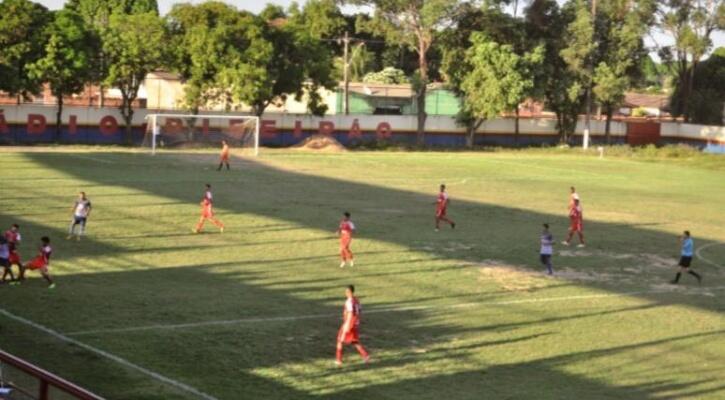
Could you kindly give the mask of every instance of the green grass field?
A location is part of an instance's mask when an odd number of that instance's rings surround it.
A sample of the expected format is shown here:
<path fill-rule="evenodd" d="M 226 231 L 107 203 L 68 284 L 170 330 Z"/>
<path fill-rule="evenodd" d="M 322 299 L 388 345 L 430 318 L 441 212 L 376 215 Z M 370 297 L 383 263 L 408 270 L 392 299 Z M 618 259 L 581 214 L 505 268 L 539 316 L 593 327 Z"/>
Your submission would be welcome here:
<path fill-rule="evenodd" d="M 541 151 L 470 153 L 359 152 L 324 154 L 266 151 L 260 158 L 234 158 L 232 172 L 215 172 L 216 151 L 168 152 L 153 157 L 139 150 L 71 148 L 0 149 L 3 171 L 0 228 L 19 223 L 23 234 L 22 257 L 30 259 L 41 236 L 50 235 L 55 250 L 51 268 L 59 287 L 49 291 L 37 274 L 20 286 L 0 285 L 0 347 L 111 399 L 415 399 L 724 399 L 725 387 L 725 158 L 701 160 L 638 160 L 623 157 L 605 158 Z M 588 246 L 584 249 L 556 247 L 554 278 L 546 277 L 537 259 L 540 224 L 549 221 L 558 243 L 567 228 L 567 195 L 573 184 L 582 197 Z M 334 367 L 334 344 L 344 298 L 344 285 L 355 283 L 363 308 L 362 337 L 373 358 L 366 366 L 352 348 L 346 349 L 346 366 Z M 691 230 L 699 253 L 693 264 L 705 277 L 702 288 L 688 275 L 676 287 L 670 285 L 679 251 L 677 236 L 685 229 Z M 355 268 L 339 269 L 334 231 L 343 210 L 351 211 L 358 230 Z M 86 191 L 94 206 L 86 238 L 78 242 L 65 239 L 72 204 L 79 189 Z M 221 235 L 209 224 L 204 234 L 192 235 L 205 182 L 213 184 L 217 214 L 228 227 Z M 433 204 L 439 183 L 446 182 L 452 200 L 449 213 L 459 227 L 433 232 Z"/>

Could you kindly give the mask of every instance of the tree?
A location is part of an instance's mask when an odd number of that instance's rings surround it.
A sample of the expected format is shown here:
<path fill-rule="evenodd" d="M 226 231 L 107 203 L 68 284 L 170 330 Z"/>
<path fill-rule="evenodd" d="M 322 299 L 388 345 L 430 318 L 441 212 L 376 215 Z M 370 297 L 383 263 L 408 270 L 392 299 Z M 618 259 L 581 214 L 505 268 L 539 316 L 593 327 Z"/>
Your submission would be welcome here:
<path fill-rule="evenodd" d="M 416 93 L 417 119 L 417 145 L 425 145 L 425 125 L 426 117 L 425 106 L 427 86 L 429 82 L 429 61 L 428 56 L 432 46 L 437 32 L 450 23 L 459 3 L 455 0 L 347 0 L 350 4 L 369 6 L 374 9 L 374 14 L 371 20 L 358 26 L 359 30 L 375 33 L 385 37 L 389 43 L 399 43 L 416 52 L 418 59 L 418 71 L 413 80 Z"/>
<path fill-rule="evenodd" d="M 80 92 L 89 79 L 90 73 L 90 59 L 91 49 L 89 45 L 89 34 L 80 16 L 72 11 L 65 9 L 53 13 L 53 21 L 48 26 L 46 33 L 48 38 L 44 51 L 44 56 L 29 66 L 31 79 L 35 79 L 49 83 L 52 94 L 56 97 L 57 104 L 56 123 L 56 141 L 60 136 L 61 123 L 64 96 Z"/>
<path fill-rule="evenodd" d="M 516 54 L 522 54 L 538 44 L 536 40 L 526 40 L 524 27 L 523 23 L 505 12 L 503 8 L 507 1 L 490 1 L 479 7 L 471 3 L 463 3 L 456 14 L 453 26 L 440 34 L 438 44 L 442 50 L 442 61 L 441 72 L 449 88 L 455 92 L 459 98 L 466 99 L 466 94 L 462 87 L 465 78 L 471 74 L 473 67 L 467 60 L 466 53 L 473 45 L 471 40 L 475 33 L 484 34 L 489 40 L 502 45 L 509 45 Z M 485 117 L 475 116 L 465 100 L 456 118 L 458 124 L 465 126 L 468 134 L 467 145 L 473 146 L 475 132 L 485 120 Z M 516 115 L 516 137 L 518 140 L 518 107 L 515 107 Z M 535 95 L 532 86 L 526 95 Z"/>
<path fill-rule="evenodd" d="M 599 61 L 595 68 L 593 78 L 593 91 L 599 103 L 603 106 L 606 116 L 605 134 L 607 143 L 611 143 L 610 128 L 613 111 L 624 100 L 625 92 L 633 85 L 641 70 L 640 65 L 648 59 L 642 38 L 647 33 L 652 21 L 652 16 L 656 7 L 654 1 L 644 0 L 623 2 L 618 0 L 604 0 L 599 3 L 595 36 L 598 44 L 598 52 L 597 57 Z"/>
<path fill-rule="evenodd" d="M 67 8 L 77 13 L 82 17 L 90 36 L 92 51 L 92 63 L 89 83 L 100 85 L 100 92 L 99 105 L 103 108 L 105 100 L 104 82 L 108 74 L 108 65 L 105 54 L 103 41 L 109 27 L 112 15 L 117 14 L 133 14 L 153 12 L 158 16 L 158 6 L 156 0 L 70 0 L 65 4 Z"/>
<path fill-rule="evenodd" d="M 103 49 L 108 67 L 108 74 L 104 81 L 106 85 L 120 89 L 122 97 L 120 110 L 125 122 L 126 141 L 130 143 L 132 139 L 131 133 L 133 114 L 133 103 L 137 97 L 139 88 L 148 73 L 162 66 L 166 60 L 167 36 L 164 21 L 152 12 L 141 14 L 112 14 L 108 28 L 103 35 Z"/>
<path fill-rule="evenodd" d="M 723 125 L 725 121 L 723 119 L 723 110 L 725 107 L 725 47 L 720 47 L 713 52 L 707 59 L 699 63 L 694 72 L 693 79 L 692 92 L 688 100 L 690 112 L 690 122 L 701 124 Z M 673 95 L 676 99 L 680 94 L 676 91 Z M 682 90 L 682 87 L 677 86 L 676 90 Z"/>
<path fill-rule="evenodd" d="M 28 66 L 43 56 L 44 49 L 46 26 L 52 20 L 52 16 L 45 7 L 27 0 L 4 0 L 0 5 L 0 56 L 0 90 L 8 93 L 13 96 L 18 96 L 18 101 L 40 91 L 42 82 L 35 78 L 29 73 Z"/>
<path fill-rule="evenodd" d="M 590 11 L 588 2 L 583 0 L 575 0 L 568 4 L 574 9 L 574 19 L 567 25 L 564 35 L 565 48 L 561 49 L 560 54 L 567 66 L 572 78 L 566 88 L 566 94 L 572 104 L 563 120 L 567 140 L 574 133 L 579 114 L 583 106 L 590 107 L 588 99 L 591 94 L 593 79 L 592 65 L 594 65 L 598 42 L 595 39 L 595 25 L 593 15 Z"/>
<path fill-rule="evenodd" d="M 299 100 L 306 96 L 308 110 L 314 115 L 323 115 L 328 109 L 320 94 L 321 88 L 332 89 L 338 83 L 333 79 L 334 71 L 334 55 L 330 47 L 322 39 L 333 37 L 338 34 L 344 25 L 344 21 L 335 3 L 327 0 L 309 0 L 301 10 L 293 5 L 287 14 L 280 7 L 268 6 L 261 14 L 262 35 L 268 50 L 267 58 L 258 60 L 264 73 L 255 87 L 242 87 L 234 93 L 235 100 L 250 104 L 255 114 L 261 116 L 266 108 L 273 103 L 282 104 L 290 95 Z"/>
<path fill-rule="evenodd" d="M 581 92 L 582 85 L 580 76 L 568 65 L 561 53 L 572 40 L 568 33 L 568 27 L 575 18 L 575 8 L 571 2 L 561 9 L 555 0 L 543 0 L 533 2 L 526 10 L 526 19 L 527 37 L 531 40 L 542 40 L 545 47 L 545 60 L 537 70 L 535 88 L 543 95 L 547 107 L 555 113 L 557 120 L 557 129 L 562 143 L 567 143 L 576 126 L 577 119 L 582 108 L 584 97 Z M 572 87 L 577 88 L 573 96 L 569 95 Z"/>
<path fill-rule="evenodd" d="M 692 111 L 689 99 L 693 92 L 695 70 L 700 62 L 712 47 L 711 35 L 714 31 L 725 29 L 725 3 L 721 0 L 665 0 L 658 10 L 657 17 L 657 26 L 674 40 L 674 44 L 660 48 L 659 54 L 664 63 L 670 67 L 676 77 L 677 95 L 671 98 L 672 115 L 682 116 L 685 121 L 689 122 Z"/>
<path fill-rule="evenodd" d="M 471 116 L 481 121 L 497 117 L 503 112 L 517 110 L 520 103 L 524 100 L 534 87 L 534 81 L 531 71 L 543 60 L 543 46 L 539 47 L 532 53 L 527 53 L 522 56 L 516 54 L 511 45 L 501 45 L 489 39 L 481 33 L 474 33 L 471 39 L 472 46 L 466 53 L 465 63 L 471 66 L 471 70 L 463 79 L 461 89 L 465 93 L 464 107 Z M 469 133 L 469 145 L 473 145 L 473 137 L 474 131 Z"/>
<path fill-rule="evenodd" d="M 255 26 L 254 17 L 248 14 L 243 15 L 232 6 L 219 2 L 210 1 L 198 5 L 180 4 L 175 5 L 167 17 L 169 29 L 172 36 L 170 47 L 173 51 L 173 67 L 180 75 L 185 84 L 183 106 L 194 114 L 198 113 L 199 109 L 219 100 L 221 93 L 219 86 L 220 71 L 227 67 L 228 57 L 238 54 L 235 41 L 244 37 L 246 29 L 245 24 Z M 258 57 L 265 57 L 263 53 Z"/>

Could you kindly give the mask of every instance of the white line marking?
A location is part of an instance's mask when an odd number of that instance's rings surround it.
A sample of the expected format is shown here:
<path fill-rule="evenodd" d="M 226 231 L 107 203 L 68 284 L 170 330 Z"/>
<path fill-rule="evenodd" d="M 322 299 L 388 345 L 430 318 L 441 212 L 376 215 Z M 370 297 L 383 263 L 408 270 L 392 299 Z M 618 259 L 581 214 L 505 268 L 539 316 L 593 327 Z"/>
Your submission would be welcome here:
<path fill-rule="evenodd" d="M 707 244 L 700 247 L 696 250 L 695 254 L 697 258 L 704 262 L 716 267 L 725 268 L 725 267 L 712 261 L 705 257 L 701 255 L 701 250 L 706 249 L 706 248 L 718 245 L 725 245 L 725 243 L 709 243 L 711 244 Z"/>
<path fill-rule="evenodd" d="M 113 161 L 94 157 L 90 156 L 75 154 L 71 153 L 70 152 L 71 156 L 75 157 L 94 161 L 104 163 L 110 164 L 114 164 L 117 162 Z"/>
<path fill-rule="evenodd" d="M 56 338 L 61 341 L 75 345 L 88 351 L 111 360 L 126 367 L 137 371 L 176 388 L 190 393 L 207 400 L 218 400 L 217 398 L 202 392 L 190 386 L 159 374 L 110 353 L 68 337 L 49 328 L 9 312 L 0 308 L 0 314 L 1 314 L 11 319 L 34 328 Z"/>
<path fill-rule="evenodd" d="M 65 333 L 69 336 L 78 336 L 108 333 L 120 333 L 155 330 L 168 330 L 214 326 L 219 326 L 250 323 L 257 323 L 330 318 L 339 317 L 339 314 L 312 314 L 306 315 L 271 317 L 264 318 L 260 317 L 196 322 L 177 324 L 162 324 L 120 328 L 116 328 L 80 331 Z M 505 305 L 532 303 L 539 303 L 585 299 L 620 297 L 645 294 L 666 293 L 672 292 L 664 290 L 651 290 L 647 291 L 635 291 L 631 292 L 568 296 L 485 302 L 471 302 L 448 305 L 429 305 L 368 309 L 364 310 L 364 314 L 414 311 L 421 310 L 451 309 L 464 308 L 476 306 Z M 707 287 L 706 290 L 724 290 L 725 286 Z"/>

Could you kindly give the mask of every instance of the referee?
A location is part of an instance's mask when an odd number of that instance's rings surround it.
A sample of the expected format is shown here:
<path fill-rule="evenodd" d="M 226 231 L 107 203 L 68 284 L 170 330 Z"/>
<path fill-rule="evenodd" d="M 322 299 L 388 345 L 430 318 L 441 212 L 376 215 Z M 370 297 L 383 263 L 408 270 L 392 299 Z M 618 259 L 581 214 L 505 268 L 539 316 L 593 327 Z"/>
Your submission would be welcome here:
<path fill-rule="evenodd" d="M 702 276 L 691 269 L 691 260 L 692 262 L 694 244 L 689 231 L 684 231 L 683 236 L 680 237 L 681 245 L 681 257 L 679 263 L 680 270 L 677 273 L 675 277 L 671 282 L 673 285 L 678 283 L 682 273 L 685 272 L 693 276 L 698 280 L 698 285 L 702 280 Z"/>

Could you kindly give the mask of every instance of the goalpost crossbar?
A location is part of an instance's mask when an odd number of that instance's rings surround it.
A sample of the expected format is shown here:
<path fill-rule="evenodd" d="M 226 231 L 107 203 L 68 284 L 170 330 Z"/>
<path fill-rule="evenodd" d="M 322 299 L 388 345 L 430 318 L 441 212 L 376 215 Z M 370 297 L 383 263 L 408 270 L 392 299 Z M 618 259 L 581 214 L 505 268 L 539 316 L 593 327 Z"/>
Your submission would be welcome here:
<path fill-rule="evenodd" d="M 152 113 L 147 115 L 143 118 L 146 120 L 151 120 L 152 128 L 151 143 L 152 151 L 152 155 L 156 154 L 157 141 L 156 137 L 160 134 L 159 126 L 157 122 L 158 117 L 167 118 L 172 118 L 187 119 L 191 118 L 198 119 L 228 119 L 226 120 L 242 119 L 254 121 L 254 156 L 259 156 L 259 138 L 260 120 L 259 116 L 243 115 L 205 114 L 187 114 L 165 113 Z"/>

